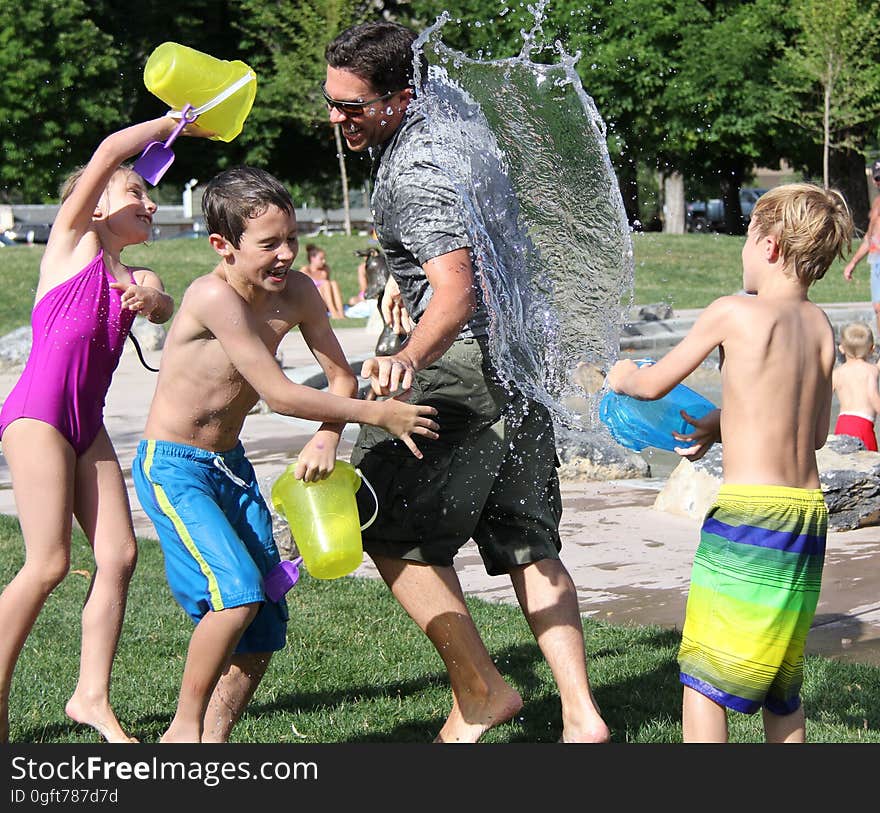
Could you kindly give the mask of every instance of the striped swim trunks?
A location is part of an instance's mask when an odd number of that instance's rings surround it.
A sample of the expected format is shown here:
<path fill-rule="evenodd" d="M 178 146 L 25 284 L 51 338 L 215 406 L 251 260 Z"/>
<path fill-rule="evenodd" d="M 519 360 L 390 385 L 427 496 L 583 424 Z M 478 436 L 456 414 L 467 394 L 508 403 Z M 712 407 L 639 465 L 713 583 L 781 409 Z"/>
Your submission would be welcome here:
<path fill-rule="evenodd" d="M 679 657 L 680 681 L 725 707 L 751 714 L 763 706 L 780 716 L 799 709 L 805 644 L 819 598 L 827 529 L 827 510 L 821 490 L 773 486 L 723 485 L 705 518 L 693 567 Z"/>

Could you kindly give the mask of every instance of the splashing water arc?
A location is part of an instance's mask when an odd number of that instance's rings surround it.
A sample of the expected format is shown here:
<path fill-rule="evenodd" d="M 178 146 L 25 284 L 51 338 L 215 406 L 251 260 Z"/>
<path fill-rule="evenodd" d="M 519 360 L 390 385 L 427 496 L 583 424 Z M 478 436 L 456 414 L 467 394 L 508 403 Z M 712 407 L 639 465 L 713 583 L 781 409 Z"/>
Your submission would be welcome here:
<path fill-rule="evenodd" d="M 434 160 L 450 176 L 462 196 L 482 293 L 491 314 L 490 352 L 502 378 L 546 406 L 557 421 L 572 428 L 595 427 L 597 403 L 575 381 L 574 372 L 582 362 L 605 369 L 617 357 L 624 310 L 632 301 L 633 255 L 629 228 L 616 177 L 607 152 L 604 124 L 591 98 L 584 92 L 575 69 L 576 57 L 567 56 L 557 43 L 558 65 L 536 64 L 529 59 L 529 39 L 517 58 L 491 61 L 474 60 L 445 46 L 437 35 L 446 21 L 442 15 L 414 44 L 414 51 L 425 55 L 430 65 L 427 77 L 417 76 L 415 107 L 425 114 L 434 144 Z"/>

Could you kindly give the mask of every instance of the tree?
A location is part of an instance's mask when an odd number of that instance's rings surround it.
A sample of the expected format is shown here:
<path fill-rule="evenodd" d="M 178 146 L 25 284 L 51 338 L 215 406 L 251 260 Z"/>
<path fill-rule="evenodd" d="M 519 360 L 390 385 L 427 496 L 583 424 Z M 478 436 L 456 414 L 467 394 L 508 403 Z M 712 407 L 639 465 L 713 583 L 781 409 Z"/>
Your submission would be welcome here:
<path fill-rule="evenodd" d="M 781 137 L 780 124 L 767 116 L 766 88 L 771 82 L 777 54 L 784 44 L 784 33 L 779 22 L 784 18 L 782 3 L 778 0 L 720 1 L 710 3 L 700 3 L 683 29 L 678 54 L 678 69 L 664 90 L 662 99 L 665 110 L 675 113 L 668 117 L 671 156 L 690 176 L 703 178 L 707 186 L 719 186 L 724 203 L 726 232 L 741 235 L 745 229 L 738 192 L 759 162 L 774 160 Z"/>
<path fill-rule="evenodd" d="M 252 64 L 261 82 L 249 129 L 241 136 L 249 161 L 271 167 L 283 177 L 297 180 L 301 187 L 309 182 L 321 204 L 326 206 L 342 197 L 345 208 L 349 208 L 345 153 L 338 149 L 321 93 L 325 72 L 324 50 L 334 36 L 355 21 L 355 6 L 350 0 L 280 0 L 271 4 L 261 0 L 241 0 L 241 16 L 237 24 L 243 34 L 242 45 L 251 56 Z M 369 165 L 363 157 L 356 156 L 350 159 L 360 177 L 368 175 Z M 343 171 L 344 190 L 333 177 L 337 160 Z"/>
<path fill-rule="evenodd" d="M 836 149 L 860 151 L 880 115 L 880 2 L 861 3 L 856 0 L 795 0 L 792 10 L 798 29 L 793 43 L 785 49 L 777 85 L 785 94 L 775 112 L 777 117 L 808 129 L 816 143 L 822 144 L 823 183 L 827 188 L 830 182 L 829 171 L 832 151 Z"/>
<path fill-rule="evenodd" d="M 59 181 L 76 165 L 85 163 L 103 136 L 121 126 L 119 111 L 122 95 L 118 81 L 120 66 L 119 51 L 112 39 L 89 18 L 89 6 L 82 0 L 68 0 L 61 4 L 52 0 L 31 0 L 24 4 L 0 3 L 0 116 L 5 125 L 0 130 L 0 151 L 4 159 L 0 166 L 0 199 L 12 202 L 46 202 L 56 199 Z"/>

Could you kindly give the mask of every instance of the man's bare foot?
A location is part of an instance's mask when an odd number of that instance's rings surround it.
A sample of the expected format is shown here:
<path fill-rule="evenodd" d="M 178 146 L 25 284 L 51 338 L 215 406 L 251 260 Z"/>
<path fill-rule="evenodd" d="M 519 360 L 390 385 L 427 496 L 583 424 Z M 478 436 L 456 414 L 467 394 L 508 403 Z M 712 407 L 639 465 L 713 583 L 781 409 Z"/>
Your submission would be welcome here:
<path fill-rule="evenodd" d="M 138 743 L 137 739 L 129 736 L 125 733 L 111 708 L 105 704 L 101 707 L 90 705 L 74 695 L 68 702 L 65 708 L 65 714 L 76 722 L 91 726 L 109 743 Z"/>
<path fill-rule="evenodd" d="M 200 743 L 201 741 L 198 737 L 192 738 L 194 737 L 178 736 L 167 731 L 159 740 L 159 744 L 176 743 Z"/>
<path fill-rule="evenodd" d="M 490 729 L 513 718 L 522 707 L 523 701 L 519 693 L 505 683 L 504 689 L 491 694 L 481 700 L 470 699 L 465 712 L 456 700 L 453 704 L 452 710 L 444 725 L 434 741 L 436 743 L 476 743 Z"/>
<path fill-rule="evenodd" d="M 598 713 L 591 713 L 582 724 L 576 726 L 571 724 L 564 726 L 562 735 L 559 740 L 560 743 L 609 743 L 611 738 L 610 730 Z"/>

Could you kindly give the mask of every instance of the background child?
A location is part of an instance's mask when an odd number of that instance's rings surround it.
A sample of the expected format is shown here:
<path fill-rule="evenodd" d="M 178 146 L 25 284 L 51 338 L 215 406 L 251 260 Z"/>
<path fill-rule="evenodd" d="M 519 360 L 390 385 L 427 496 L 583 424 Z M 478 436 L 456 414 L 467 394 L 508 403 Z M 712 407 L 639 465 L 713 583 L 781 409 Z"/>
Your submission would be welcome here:
<path fill-rule="evenodd" d="M 0 597 L 0 741 L 8 741 L 8 701 L 14 667 L 26 639 L 48 595 L 64 579 L 69 567 L 73 516 L 85 532 L 95 556 L 95 567 L 82 614 L 81 662 L 78 683 L 64 710 L 74 720 L 94 726 L 109 742 L 129 742 L 109 703 L 110 674 L 122 625 L 128 585 L 136 562 L 136 546 L 127 494 L 118 460 L 102 422 L 105 397 L 135 314 L 140 313 L 155 323 L 167 321 L 174 307 L 157 276 L 147 268 L 129 268 L 119 259 L 123 248 L 149 240 L 155 205 L 148 195 L 142 178 L 120 162 L 142 151 L 150 141 L 165 141 L 178 122 L 165 117 L 128 127 L 105 138 L 86 165 L 67 181 L 41 264 L 32 318 L 33 342 L 26 366 L 0 413 L 3 452 L 10 467 L 15 499 L 26 548 L 26 562 Z M 200 134 L 190 124 L 188 134 Z"/>
<path fill-rule="evenodd" d="M 805 741 L 805 719 L 799 695 L 803 674 L 803 650 L 819 596 L 828 516 L 820 486 L 815 451 L 825 443 L 829 429 L 835 352 L 833 331 L 825 313 L 807 299 L 808 287 L 822 276 L 852 238 L 853 222 L 840 194 L 808 184 L 790 184 L 771 189 L 756 202 L 742 254 L 743 290 L 756 296 L 723 296 L 704 310 L 685 339 L 656 364 L 639 368 L 630 360 L 616 362 L 607 382 L 613 390 L 644 399 L 660 398 L 693 371 L 718 346 L 722 359 L 722 408 L 696 424 L 700 444 L 693 457 L 704 453 L 708 436 L 723 440 L 723 484 L 705 519 L 693 568 L 679 658 L 683 695 L 683 737 L 685 741 L 727 741 L 727 708 L 750 714 L 762 707 L 766 740 L 776 742 Z"/>
<path fill-rule="evenodd" d="M 867 324 L 860 322 L 846 324 L 841 332 L 840 352 L 846 357 L 844 363 L 836 367 L 833 373 L 832 384 L 840 405 L 839 416 L 834 429 L 834 434 L 850 435 L 862 440 L 867 450 L 874 451 L 878 450 L 873 421 L 880 410 L 880 391 L 878 383 L 880 369 L 868 361 L 874 349 L 873 333 Z"/>
<path fill-rule="evenodd" d="M 330 269 L 327 264 L 324 250 L 313 244 L 308 244 L 306 248 L 308 263 L 299 270 L 310 277 L 325 303 L 327 312 L 331 318 L 338 319 L 345 318 L 340 288 L 337 281 L 330 278 Z"/>
<path fill-rule="evenodd" d="M 263 676 L 272 654 L 286 644 L 287 602 L 269 602 L 263 594 L 263 578 L 279 561 L 270 514 L 239 439 L 245 418 L 260 396 L 276 412 L 324 422 L 300 453 L 294 475 L 310 482 L 327 477 L 334 467 L 340 434 L 347 421 L 371 422 L 400 437 L 414 455 L 422 457 L 410 434 L 436 439 L 433 407 L 408 405 L 395 398 L 382 402 L 353 400 L 358 384 L 330 326 L 323 301 L 308 277 L 291 270 L 298 248 L 294 205 L 287 190 L 271 174 L 244 166 L 221 173 L 207 185 L 202 203 L 210 242 L 220 259 L 214 270 L 190 283 L 165 343 L 155 395 L 132 471 L 140 502 L 158 530 L 171 592 L 196 624 L 188 650 L 176 713 L 162 741 L 225 742 Z M 296 325 L 327 376 L 329 394 L 293 382 L 283 373 L 274 356 L 281 339 Z"/>

